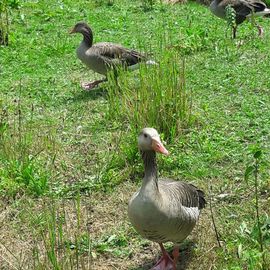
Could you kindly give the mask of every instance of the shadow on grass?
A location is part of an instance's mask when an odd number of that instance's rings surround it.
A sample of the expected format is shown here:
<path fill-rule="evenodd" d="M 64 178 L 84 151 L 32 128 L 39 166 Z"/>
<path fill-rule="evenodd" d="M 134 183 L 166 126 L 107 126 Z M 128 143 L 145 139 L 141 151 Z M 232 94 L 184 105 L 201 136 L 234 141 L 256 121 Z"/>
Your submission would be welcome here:
<path fill-rule="evenodd" d="M 80 88 L 78 92 L 75 92 L 74 96 L 73 97 L 73 101 L 76 102 L 85 102 L 89 100 L 96 100 L 100 98 L 101 97 L 106 97 L 107 93 L 107 90 L 103 87 L 97 87 L 93 89 L 88 91 L 83 89 L 84 88 Z"/>
<path fill-rule="evenodd" d="M 177 270 L 183 270 L 187 269 L 190 262 L 193 256 L 193 249 L 195 245 L 194 242 L 186 240 L 183 244 L 180 245 L 180 253 L 178 262 L 177 266 Z M 129 269 L 130 270 L 150 270 L 156 262 L 154 257 L 153 260 L 149 260 L 142 262 L 142 264 L 137 267 Z M 172 258 L 172 248 L 169 252 L 169 253 Z"/>

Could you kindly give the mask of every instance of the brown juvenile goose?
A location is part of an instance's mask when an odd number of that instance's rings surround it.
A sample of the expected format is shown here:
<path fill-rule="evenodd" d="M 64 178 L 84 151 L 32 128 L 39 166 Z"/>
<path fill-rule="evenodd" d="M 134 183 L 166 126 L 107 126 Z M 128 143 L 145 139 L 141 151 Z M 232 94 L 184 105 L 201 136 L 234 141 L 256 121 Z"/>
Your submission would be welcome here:
<path fill-rule="evenodd" d="M 179 181 L 175 181 L 171 179 L 158 179 L 156 159 L 156 151 L 168 156 L 168 152 L 161 142 L 158 132 L 153 128 L 144 128 L 139 135 L 138 140 L 138 146 L 140 150 L 144 164 L 144 176 L 141 188 L 133 195 L 129 203 L 128 210 L 129 218 L 132 224 L 139 234 L 146 238 L 159 244 L 162 252 L 162 257 L 152 269 L 155 270 L 176 270 L 176 266 L 179 254 L 179 245 L 191 232 L 199 218 L 200 210 L 205 207 L 206 202 L 204 197 L 204 193 L 191 184 Z M 165 250 L 162 243 L 172 241 L 175 245 L 172 260 Z"/>
<path fill-rule="evenodd" d="M 233 38 L 237 37 L 236 36 L 236 31 L 237 25 L 241 24 L 243 22 L 248 18 L 259 16 L 264 16 L 268 14 L 270 14 L 270 9 L 268 9 L 265 3 L 260 0 L 215 0 L 211 2 L 210 7 L 211 12 L 215 15 L 223 19 L 226 19 L 226 8 L 229 4 L 235 11 L 236 18 L 235 16 L 236 27 L 235 25 L 233 28 Z M 260 37 L 263 33 L 263 29 L 260 25 L 256 25 L 258 29 Z"/>
<path fill-rule="evenodd" d="M 77 49 L 77 57 L 88 67 L 95 72 L 107 76 L 107 73 L 110 69 L 118 66 L 122 66 L 132 70 L 138 68 L 138 63 L 147 60 L 145 56 L 137 51 L 125 48 L 121 45 L 107 42 L 104 42 L 93 44 L 93 33 L 91 29 L 87 23 L 83 22 L 78 22 L 69 33 L 80 33 L 83 35 L 83 39 L 78 48 Z M 106 78 L 85 84 L 83 84 L 84 89 L 89 90 L 93 88 L 98 85 L 98 84 L 107 80 L 107 77 Z M 149 64 L 155 64 L 155 62 L 150 60 L 145 63 Z"/>

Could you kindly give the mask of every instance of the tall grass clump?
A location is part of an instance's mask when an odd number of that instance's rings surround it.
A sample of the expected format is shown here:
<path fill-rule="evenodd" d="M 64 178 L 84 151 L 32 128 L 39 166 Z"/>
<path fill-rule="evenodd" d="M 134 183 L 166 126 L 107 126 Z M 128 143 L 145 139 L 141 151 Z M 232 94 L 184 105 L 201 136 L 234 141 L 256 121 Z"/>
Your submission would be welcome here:
<path fill-rule="evenodd" d="M 113 178 L 114 183 L 119 183 L 129 177 L 134 179 L 141 170 L 136 162 L 139 158 L 137 143 L 137 137 L 140 130 L 145 127 L 153 127 L 158 130 L 168 143 L 172 143 L 185 129 L 189 128 L 192 118 L 191 108 L 192 110 L 191 93 L 186 86 L 185 71 L 185 60 L 175 52 L 165 50 L 159 58 L 158 62 L 151 65 L 141 64 L 139 70 L 133 72 L 129 72 L 125 70 L 117 70 L 117 78 L 115 75 L 115 71 L 110 74 L 108 85 L 108 111 L 107 116 L 111 123 L 117 123 L 118 128 L 121 132 L 117 132 L 119 139 L 117 143 L 117 154 L 111 157 L 110 166 L 106 168 L 103 174 L 103 183 L 111 183 Z M 116 175 L 115 172 L 121 172 Z"/>
<path fill-rule="evenodd" d="M 0 3 L 0 45 L 8 45 L 9 38 L 8 40 L 9 33 L 10 15 L 12 9 L 18 9 L 19 5 L 19 1 L 17 0 L 1 0 Z"/>
<path fill-rule="evenodd" d="M 156 65 L 141 65 L 138 74 L 123 72 L 120 71 L 116 84 L 114 80 L 110 80 L 108 93 L 109 107 L 109 117 L 113 118 L 128 124 L 133 132 L 137 134 L 140 129 L 147 126 L 155 127 L 171 142 L 181 131 L 189 126 L 191 122 L 191 92 L 186 88 L 185 69 L 185 61 L 179 55 L 167 50 Z"/>
<path fill-rule="evenodd" d="M 226 18 L 228 27 L 231 28 L 232 32 L 232 38 L 236 38 L 234 36 L 234 32 L 237 26 L 236 23 L 236 12 L 232 7 L 231 5 L 227 5 L 225 10 Z"/>
<path fill-rule="evenodd" d="M 80 194 L 73 200 L 73 206 L 71 203 L 64 200 L 61 203 L 51 197 L 49 201 L 44 202 L 40 212 L 36 215 L 29 214 L 29 219 L 34 228 L 32 237 L 35 239 L 31 246 L 32 254 L 32 260 L 29 261 L 29 269 L 91 269 L 92 260 L 91 247 L 91 241 L 89 231 L 81 221 L 82 215 Z M 84 221 L 89 222 L 91 221 L 85 218 Z M 85 211 L 83 215 L 87 215 Z"/>
<path fill-rule="evenodd" d="M 253 224 L 253 228 L 250 230 L 247 229 L 245 223 L 244 229 L 242 229 L 242 235 L 252 240 L 253 248 L 249 247 L 246 251 L 249 262 L 251 265 L 255 265 L 261 269 L 265 270 L 268 269 L 266 258 L 267 258 L 266 253 L 266 244 L 270 239 L 270 235 L 269 220 L 268 216 L 264 216 L 260 208 L 260 187 L 261 182 L 259 178 L 259 172 L 260 166 L 262 162 L 262 150 L 257 148 L 253 155 L 254 162 L 246 168 L 245 175 L 245 179 L 247 183 L 253 175 L 253 180 L 251 184 L 254 186 L 254 208 L 255 212 L 254 216 L 255 224 Z"/>
<path fill-rule="evenodd" d="M 149 11 L 153 9 L 154 7 L 154 3 L 155 5 L 156 0 L 141 0 L 143 10 L 145 11 Z"/>
<path fill-rule="evenodd" d="M 2 106 L 0 109 L 0 194 L 10 197 L 14 197 L 21 194 L 26 193 L 36 196 L 43 194 L 48 190 L 48 182 L 51 176 L 50 169 L 47 167 L 50 162 L 50 158 L 46 157 L 41 158 L 43 151 L 47 148 L 52 148 L 52 141 L 49 134 L 42 134 L 40 131 L 41 127 L 39 126 L 34 127 L 24 119 L 20 103 L 19 101 L 15 112 Z"/>
<path fill-rule="evenodd" d="M 94 0 L 95 7 L 96 6 L 104 6 L 102 5 L 109 6 L 113 6 L 114 4 L 114 0 Z"/>

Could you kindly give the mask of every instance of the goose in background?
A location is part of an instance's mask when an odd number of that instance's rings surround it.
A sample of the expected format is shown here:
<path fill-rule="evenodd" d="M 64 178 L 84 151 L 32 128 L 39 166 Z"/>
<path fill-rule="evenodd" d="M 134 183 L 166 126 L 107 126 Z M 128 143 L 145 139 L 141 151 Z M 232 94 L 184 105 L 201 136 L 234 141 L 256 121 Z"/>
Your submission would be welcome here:
<path fill-rule="evenodd" d="M 93 44 L 93 33 L 91 29 L 87 23 L 83 22 L 79 22 L 71 29 L 70 34 L 76 33 L 80 33 L 83 35 L 83 39 L 76 51 L 77 53 L 77 57 L 90 69 L 100 74 L 105 75 L 105 79 L 98 80 L 88 83 L 81 84 L 85 90 L 90 90 L 92 89 L 101 83 L 107 80 L 107 75 L 108 71 L 112 69 L 116 70 L 117 68 L 122 67 L 126 68 L 130 70 L 136 70 L 139 66 L 138 64 L 143 61 L 147 64 L 151 64 L 155 65 L 156 63 L 151 60 L 147 60 L 146 56 L 134 50 L 125 48 L 122 45 L 108 42 L 102 42 Z"/>
<path fill-rule="evenodd" d="M 206 203 L 203 191 L 199 190 L 193 185 L 185 182 L 168 179 L 158 179 L 158 173 L 156 159 L 156 153 L 160 153 L 165 155 L 169 154 L 160 139 L 158 132 L 153 128 L 144 128 L 140 133 L 138 139 L 138 145 L 144 164 L 144 176 L 141 188 L 134 194 L 130 200 L 128 208 L 128 215 L 131 222 L 135 229 L 141 236 L 159 244 L 162 252 L 162 257 L 152 269 L 155 270 L 176 270 L 176 267 L 179 255 L 179 245 L 191 232 L 199 219 L 200 211 L 204 208 Z M 175 246 L 173 252 L 173 260 L 169 255 L 162 244 L 166 242 L 173 242 Z"/>
<path fill-rule="evenodd" d="M 211 12 L 215 15 L 223 19 L 227 19 L 226 16 L 226 7 L 230 5 L 233 8 L 235 12 L 235 24 L 237 24 L 233 26 L 233 39 L 234 37 L 235 39 L 236 35 L 237 26 L 243 22 L 247 19 L 251 19 L 258 16 L 262 16 L 269 15 L 270 13 L 270 9 L 268 9 L 265 3 L 259 0 L 215 0 L 211 2 L 210 7 Z M 258 29 L 259 35 L 260 36 L 264 35 L 263 34 L 263 29 L 260 25 L 255 24 Z"/>

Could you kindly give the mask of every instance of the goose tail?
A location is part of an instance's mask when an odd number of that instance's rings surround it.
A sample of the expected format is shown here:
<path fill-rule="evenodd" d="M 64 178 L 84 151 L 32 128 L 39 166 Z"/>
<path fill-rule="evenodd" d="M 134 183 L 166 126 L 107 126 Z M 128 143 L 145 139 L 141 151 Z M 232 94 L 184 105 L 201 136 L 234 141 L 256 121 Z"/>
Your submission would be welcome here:
<path fill-rule="evenodd" d="M 197 191 L 199 199 L 199 210 L 200 210 L 206 207 L 207 201 L 206 203 L 205 194 L 202 190 L 197 189 Z"/>
<path fill-rule="evenodd" d="M 266 14 L 264 14 L 264 17 L 268 17 L 269 19 L 270 15 L 270 9 L 268 8 L 267 8 L 262 12 L 266 12 Z"/>
<path fill-rule="evenodd" d="M 148 60 L 144 63 L 146 63 L 146 65 L 158 65 L 158 63 L 153 60 Z"/>
<path fill-rule="evenodd" d="M 251 16 L 258 17 L 262 17 L 260 16 L 265 17 L 270 17 L 270 9 L 268 8 L 263 9 L 265 10 L 257 11 L 253 12 L 255 13 L 251 13 L 246 17 L 253 17 Z"/>
<path fill-rule="evenodd" d="M 141 62 L 137 63 L 128 67 L 129 70 L 132 71 L 137 70 L 139 67 L 141 63 L 139 63 Z M 159 64 L 153 60 L 148 60 L 144 62 L 145 64 L 151 66 L 155 66 Z"/>

